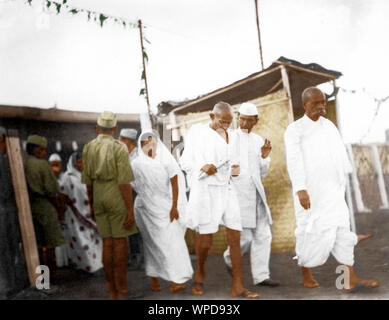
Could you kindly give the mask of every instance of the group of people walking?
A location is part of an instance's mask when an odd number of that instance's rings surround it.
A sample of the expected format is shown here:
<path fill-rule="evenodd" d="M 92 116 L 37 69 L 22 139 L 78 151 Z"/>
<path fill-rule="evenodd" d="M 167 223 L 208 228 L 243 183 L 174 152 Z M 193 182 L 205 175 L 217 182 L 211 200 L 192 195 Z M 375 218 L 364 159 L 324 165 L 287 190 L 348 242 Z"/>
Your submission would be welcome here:
<path fill-rule="evenodd" d="M 239 129 L 229 129 L 234 116 L 231 106 L 223 101 L 213 107 L 209 123 L 193 125 L 184 139 L 185 147 L 178 163 L 154 131 L 143 131 L 140 135 L 133 129 L 121 129 L 119 141 L 113 137 L 118 131 L 116 115 L 105 110 L 98 118 L 96 128 L 97 137 L 84 146 L 82 155 L 75 153 L 70 159 L 66 173 L 60 179 L 61 190 L 69 195 L 71 205 L 65 214 L 66 225 L 74 225 L 74 231 L 89 225 L 88 232 L 81 235 L 67 231 L 74 247 L 85 251 L 86 260 L 95 259 L 96 265 L 88 264 L 91 271 L 102 263 L 108 291 L 112 300 L 128 296 L 127 266 L 129 249 L 127 237 L 139 231 L 143 240 L 146 273 L 150 278 L 150 286 L 153 291 L 162 291 L 159 279 L 170 281 L 170 292 L 177 293 L 185 290 L 187 281 L 193 277 L 192 295 L 203 296 L 206 275 L 205 266 L 214 235 L 221 225 L 225 226 L 228 247 L 223 256 L 226 267 L 232 278 L 231 297 L 259 298 L 259 294 L 246 289 L 243 282 L 242 255 L 250 250 L 251 273 L 254 285 L 278 286 L 279 282 L 271 278 L 269 268 L 272 235 L 271 231 L 272 219 L 262 181 L 268 170 L 270 162 L 271 142 L 252 132 L 259 120 L 257 107 L 250 103 L 242 103 L 237 118 Z M 285 133 L 286 158 L 295 201 L 296 225 L 296 252 L 305 287 L 312 288 L 319 286 L 309 269 L 324 264 L 331 252 L 341 264 L 346 265 L 350 273 L 350 279 L 344 288 L 351 290 L 359 286 L 378 287 L 378 281 L 361 279 L 354 273 L 354 246 L 369 235 L 357 235 L 350 231 L 349 212 L 344 196 L 347 176 L 350 166 L 339 134 L 335 126 L 324 117 L 326 104 L 325 96 L 318 88 L 312 87 L 303 91 L 302 100 L 306 115 L 290 124 Z M 30 135 L 26 151 L 31 155 L 26 162 L 26 176 L 32 198 L 33 218 L 52 232 L 44 232 L 45 240 L 55 248 L 65 243 L 51 200 L 60 188 L 45 159 L 45 138 Z M 195 230 L 196 267 L 194 272 L 185 240 L 186 228 Z M 185 177 L 185 173 L 190 192 L 187 199 Z M 133 189 L 137 194 L 134 202 Z"/>

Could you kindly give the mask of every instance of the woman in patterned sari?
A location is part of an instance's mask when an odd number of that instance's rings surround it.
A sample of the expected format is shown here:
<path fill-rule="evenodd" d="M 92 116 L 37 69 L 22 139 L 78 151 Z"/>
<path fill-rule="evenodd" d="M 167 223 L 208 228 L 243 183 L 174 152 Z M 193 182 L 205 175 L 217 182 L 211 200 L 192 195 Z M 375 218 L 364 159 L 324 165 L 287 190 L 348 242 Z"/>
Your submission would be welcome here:
<path fill-rule="evenodd" d="M 74 152 L 69 159 L 67 166 L 67 170 L 63 175 L 60 182 L 61 188 L 61 192 L 66 194 L 71 200 L 65 215 L 65 222 L 67 227 L 64 233 L 68 241 L 68 251 L 71 262 L 79 269 L 92 273 L 102 268 L 102 240 L 99 234 L 95 223 L 90 217 L 86 187 L 81 181 L 82 163 L 82 154 L 79 152 Z"/>

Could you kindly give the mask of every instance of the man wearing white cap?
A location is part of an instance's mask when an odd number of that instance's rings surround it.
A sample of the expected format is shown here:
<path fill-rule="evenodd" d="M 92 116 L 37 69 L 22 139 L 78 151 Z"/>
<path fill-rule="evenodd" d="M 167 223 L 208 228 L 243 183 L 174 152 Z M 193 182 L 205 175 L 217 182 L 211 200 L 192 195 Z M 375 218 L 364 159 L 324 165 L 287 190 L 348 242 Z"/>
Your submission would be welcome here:
<path fill-rule="evenodd" d="M 62 160 L 60 156 L 56 153 L 52 153 L 54 154 L 51 154 L 48 161 L 49 161 L 49 164 L 53 172 L 57 179 L 61 179 L 62 173 Z"/>
<path fill-rule="evenodd" d="M 130 128 L 125 128 L 120 131 L 119 140 L 120 141 L 124 143 L 127 147 L 128 148 L 129 156 L 131 163 L 137 156 L 137 130 Z"/>
<path fill-rule="evenodd" d="M 233 165 L 239 165 L 240 174 L 231 178 L 236 189 L 239 201 L 242 222 L 241 247 L 242 255 L 250 251 L 251 268 L 254 285 L 278 286 L 280 282 L 270 279 L 269 264 L 272 238 L 271 229 L 272 219 L 270 210 L 267 204 L 265 191 L 261 180 L 267 173 L 270 162 L 270 157 L 271 145 L 270 141 L 252 132 L 252 130 L 258 122 L 258 114 L 257 107 L 252 103 L 245 102 L 240 106 L 238 119 L 239 127 L 231 134 L 233 143 L 232 148 L 236 155 L 236 163 Z M 232 268 L 231 267 L 230 251 L 228 247 L 224 254 L 224 259 L 228 269 Z"/>

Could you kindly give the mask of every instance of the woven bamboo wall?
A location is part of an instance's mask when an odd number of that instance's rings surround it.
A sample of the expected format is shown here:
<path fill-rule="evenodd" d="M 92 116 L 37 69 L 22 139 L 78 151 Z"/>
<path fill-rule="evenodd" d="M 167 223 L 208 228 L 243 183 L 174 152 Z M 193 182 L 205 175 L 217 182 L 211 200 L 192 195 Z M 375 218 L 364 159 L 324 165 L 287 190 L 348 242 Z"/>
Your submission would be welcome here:
<path fill-rule="evenodd" d="M 271 140 L 272 144 L 271 163 L 268 174 L 264 180 L 264 184 L 266 191 L 269 206 L 271 210 L 274 222 L 273 227 L 273 237 L 272 248 L 273 252 L 293 252 L 295 244 L 294 232 L 295 226 L 293 203 L 289 178 L 287 173 L 285 160 L 283 136 L 288 123 L 288 101 L 283 90 L 277 92 L 251 101 L 258 106 L 260 115 L 260 121 L 253 131 Z M 202 113 L 188 114 L 179 119 L 184 122 L 181 128 L 181 133 L 185 135 L 186 131 L 195 123 L 205 122 L 209 121 L 208 111 Z M 225 233 L 224 228 L 221 228 L 214 238 L 213 246 L 210 253 L 220 255 L 226 248 Z M 186 236 L 186 240 L 190 251 L 194 253 L 194 240 L 195 232 L 188 230 Z M 236 128 L 237 124 L 235 120 L 232 125 L 232 128 Z M 235 105 L 233 110 L 237 111 L 239 105 Z"/>
<path fill-rule="evenodd" d="M 260 134 L 261 136 L 270 140 L 272 144 L 271 161 L 268 173 L 263 182 L 266 191 L 268 204 L 272 213 L 273 221 L 273 230 L 272 252 L 293 252 L 295 247 L 295 239 L 294 235 L 295 225 L 295 221 L 292 192 L 291 191 L 291 186 L 286 166 L 284 142 L 284 133 L 288 124 L 288 108 L 289 104 L 284 94 L 284 91 L 280 91 L 262 98 L 257 99 L 252 102 L 259 106 L 259 121 L 253 132 Z"/>

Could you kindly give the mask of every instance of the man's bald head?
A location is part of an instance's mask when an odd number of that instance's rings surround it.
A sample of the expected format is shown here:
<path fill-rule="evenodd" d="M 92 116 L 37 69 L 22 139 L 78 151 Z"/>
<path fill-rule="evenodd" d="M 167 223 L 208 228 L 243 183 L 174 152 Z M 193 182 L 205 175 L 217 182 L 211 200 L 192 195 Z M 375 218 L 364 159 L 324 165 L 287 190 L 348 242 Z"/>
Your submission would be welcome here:
<path fill-rule="evenodd" d="M 321 90 L 316 87 L 308 87 L 303 91 L 302 96 L 302 103 L 304 110 L 305 108 L 305 113 L 311 120 L 316 121 L 322 116 L 326 115 L 326 96 Z"/>
<path fill-rule="evenodd" d="M 229 103 L 223 102 L 220 102 L 216 103 L 210 115 L 210 117 L 212 121 L 211 127 L 215 130 L 222 129 L 227 130 L 231 124 L 231 123 L 233 119 L 233 112 L 232 108 Z"/>
<path fill-rule="evenodd" d="M 222 101 L 215 104 L 213 109 L 212 112 L 214 114 L 220 114 L 224 112 L 230 112 L 232 115 L 232 109 L 231 105 L 225 102 Z"/>
<path fill-rule="evenodd" d="M 304 105 L 308 100 L 312 98 L 313 95 L 318 94 L 323 94 L 321 95 L 325 96 L 324 94 L 319 88 L 315 87 L 307 87 L 302 93 L 302 104 Z"/>

